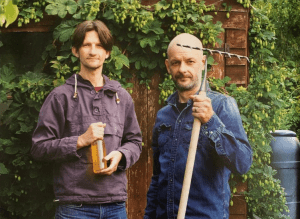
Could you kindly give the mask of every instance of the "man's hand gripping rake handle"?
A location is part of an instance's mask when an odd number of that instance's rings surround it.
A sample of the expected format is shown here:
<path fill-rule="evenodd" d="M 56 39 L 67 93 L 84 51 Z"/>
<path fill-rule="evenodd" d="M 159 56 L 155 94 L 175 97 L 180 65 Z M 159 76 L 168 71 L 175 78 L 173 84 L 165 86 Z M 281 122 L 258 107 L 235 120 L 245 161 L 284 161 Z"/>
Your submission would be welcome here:
<path fill-rule="evenodd" d="M 201 125 L 200 119 L 194 118 L 190 144 L 187 160 L 182 189 L 177 219 L 184 219 L 185 216 L 188 199 L 191 182 L 194 165 L 198 142 Z M 207 60 L 205 60 L 205 73 L 202 81 L 199 95 L 204 96 L 206 96 L 206 86 L 207 64 Z"/>

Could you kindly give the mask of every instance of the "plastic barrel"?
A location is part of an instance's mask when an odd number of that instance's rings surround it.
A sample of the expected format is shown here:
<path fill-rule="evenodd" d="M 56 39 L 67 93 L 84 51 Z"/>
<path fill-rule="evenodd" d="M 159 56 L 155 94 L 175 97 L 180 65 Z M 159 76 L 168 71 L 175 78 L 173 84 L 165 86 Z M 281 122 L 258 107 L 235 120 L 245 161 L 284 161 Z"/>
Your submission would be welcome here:
<path fill-rule="evenodd" d="M 300 217 L 299 210 L 300 212 L 300 200 L 299 202 L 300 195 L 299 193 L 300 181 L 299 171 L 300 167 L 300 148 L 299 141 L 296 136 L 295 132 L 287 130 L 277 130 L 271 133 L 274 138 L 271 143 L 273 151 L 271 158 L 271 166 L 278 171 L 275 177 L 281 180 L 281 186 L 285 189 L 287 204 L 290 212 L 285 214 L 290 216 L 293 219 L 299 219 Z"/>

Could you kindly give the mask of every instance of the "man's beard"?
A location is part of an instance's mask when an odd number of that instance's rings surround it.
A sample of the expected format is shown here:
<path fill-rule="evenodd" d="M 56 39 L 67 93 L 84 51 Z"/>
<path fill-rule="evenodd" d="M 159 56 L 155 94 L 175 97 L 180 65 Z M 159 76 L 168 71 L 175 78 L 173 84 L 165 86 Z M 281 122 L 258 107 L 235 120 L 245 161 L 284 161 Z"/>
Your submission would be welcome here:
<path fill-rule="evenodd" d="M 200 84 L 200 81 L 197 75 L 194 77 L 192 79 L 190 83 L 186 85 L 181 85 L 183 84 L 178 83 L 178 79 L 180 79 L 186 76 L 182 74 L 178 74 L 180 75 L 176 75 L 175 78 L 173 76 L 172 79 L 178 91 L 187 91 L 191 90 L 196 87 Z"/>

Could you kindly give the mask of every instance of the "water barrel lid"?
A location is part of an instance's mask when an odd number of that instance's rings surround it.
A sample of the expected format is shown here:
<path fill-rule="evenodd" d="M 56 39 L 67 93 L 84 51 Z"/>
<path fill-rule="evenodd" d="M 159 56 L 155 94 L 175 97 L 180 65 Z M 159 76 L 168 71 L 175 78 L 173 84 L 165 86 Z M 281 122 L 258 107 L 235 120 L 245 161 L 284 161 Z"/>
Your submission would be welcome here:
<path fill-rule="evenodd" d="M 288 130 L 275 130 L 275 132 L 270 132 L 273 137 L 277 136 L 286 137 L 296 137 L 296 133 L 292 131 Z"/>

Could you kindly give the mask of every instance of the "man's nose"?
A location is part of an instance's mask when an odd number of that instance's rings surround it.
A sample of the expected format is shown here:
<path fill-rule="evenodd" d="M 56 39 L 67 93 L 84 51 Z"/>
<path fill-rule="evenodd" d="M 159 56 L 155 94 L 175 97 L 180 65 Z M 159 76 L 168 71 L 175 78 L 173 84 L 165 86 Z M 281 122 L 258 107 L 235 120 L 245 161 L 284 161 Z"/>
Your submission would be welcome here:
<path fill-rule="evenodd" d="M 91 55 L 95 55 L 96 53 L 96 45 L 91 45 L 90 49 L 90 53 Z"/>
<path fill-rule="evenodd" d="M 183 62 L 180 63 L 179 72 L 184 73 L 185 73 L 187 69 L 187 65 Z"/>

